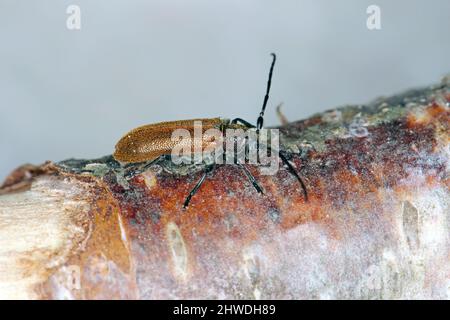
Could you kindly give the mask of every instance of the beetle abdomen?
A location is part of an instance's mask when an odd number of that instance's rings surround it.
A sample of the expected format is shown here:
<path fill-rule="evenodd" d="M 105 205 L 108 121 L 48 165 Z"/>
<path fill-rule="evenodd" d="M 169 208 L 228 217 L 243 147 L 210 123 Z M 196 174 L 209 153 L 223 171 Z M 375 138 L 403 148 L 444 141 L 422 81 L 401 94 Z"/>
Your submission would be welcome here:
<path fill-rule="evenodd" d="M 210 144 L 211 142 L 203 133 L 210 128 L 219 128 L 228 121 L 217 118 L 212 118 L 210 119 L 198 119 L 164 122 L 142 126 L 132 130 L 122 137 L 116 145 L 114 154 L 113 155 L 116 160 L 127 163 L 134 162 L 141 162 L 153 160 L 162 155 L 170 154 L 175 146 L 180 146 L 189 148 L 193 151 L 195 147 L 205 148 L 205 144 Z M 172 141 L 172 133 L 177 129 L 185 129 L 190 132 L 191 138 L 189 142 L 182 140 L 180 142 Z M 201 121 L 202 127 L 202 138 L 199 139 L 194 136 L 194 121 Z M 183 143 L 187 143 L 189 145 L 182 146 Z"/>

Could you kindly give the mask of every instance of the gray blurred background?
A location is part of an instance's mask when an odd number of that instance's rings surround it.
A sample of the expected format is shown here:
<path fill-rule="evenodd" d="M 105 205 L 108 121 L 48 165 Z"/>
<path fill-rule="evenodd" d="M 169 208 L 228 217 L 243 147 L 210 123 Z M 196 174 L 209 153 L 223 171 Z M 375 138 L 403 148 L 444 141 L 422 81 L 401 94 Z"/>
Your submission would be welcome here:
<path fill-rule="evenodd" d="M 275 51 L 278 55 L 266 120 L 267 125 L 278 124 L 273 107 L 280 102 L 284 102 L 284 111 L 289 119 L 296 120 L 342 104 L 367 102 L 381 95 L 390 95 L 408 88 L 435 83 L 450 70 L 450 0 L 416 1 L 315 0 L 301 1 L 237 0 L 215 1 L 208 0 L 174 1 L 169 0 L 127 1 L 99 0 L 53 1 L 0 0 L 0 181 L 10 170 L 23 163 L 40 163 L 48 159 L 56 161 L 71 157 L 92 158 L 110 154 L 117 140 L 131 128 L 151 122 L 199 117 L 241 117 L 255 122 L 263 99 L 270 60 L 269 52 Z M 381 8 L 381 30 L 371 31 L 366 28 L 367 6 L 375 4 Z M 71 3 L 81 7 L 81 30 L 68 30 L 66 26 L 67 8 Z"/>

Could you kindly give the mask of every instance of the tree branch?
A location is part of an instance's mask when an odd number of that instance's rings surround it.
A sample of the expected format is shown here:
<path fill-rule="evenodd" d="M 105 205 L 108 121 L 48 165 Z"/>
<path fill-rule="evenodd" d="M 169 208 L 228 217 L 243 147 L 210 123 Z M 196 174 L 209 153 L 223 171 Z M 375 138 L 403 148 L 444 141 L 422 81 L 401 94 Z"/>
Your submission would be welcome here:
<path fill-rule="evenodd" d="M 124 168 L 110 156 L 93 160 L 69 160 L 37 166 L 27 165 L 19 168 L 10 175 L 0 190 L 0 298 L 73 298 L 77 299 L 128 298 L 151 299 L 174 298 L 251 298 L 299 299 L 306 298 L 440 298 L 449 299 L 449 223 L 450 219 L 448 166 L 449 162 L 449 113 L 450 91 L 448 78 L 440 84 L 388 98 L 381 98 L 367 105 L 338 108 L 280 127 L 282 148 L 306 183 L 310 201 L 305 202 L 298 183 L 284 166 L 273 176 L 261 175 L 257 167 L 247 166 L 265 190 L 265 195 L 259 195 L 236 165 L 222 165 L 210 174 L 186 210 L 182 209 L 184 199 L 201 175 L 201 168 L 190 166 L 177 167 L 164 158 L 142 171 L 143 163 L 130 166 L 138 173 L 128 181 L 124 176 Z"/>

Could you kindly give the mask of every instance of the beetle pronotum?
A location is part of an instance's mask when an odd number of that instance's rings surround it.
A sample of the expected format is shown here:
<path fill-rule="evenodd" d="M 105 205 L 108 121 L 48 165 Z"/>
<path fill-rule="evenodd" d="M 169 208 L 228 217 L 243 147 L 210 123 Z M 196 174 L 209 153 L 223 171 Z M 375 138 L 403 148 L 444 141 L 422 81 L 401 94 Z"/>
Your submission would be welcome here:
<path fill-rule="evenodd" d="M 194 131 L 194 121 L 201 121 L 202 125 L 203 134 L 201 139 L 190 139 L 190 144 L 188 147 L 192 150 L 202 150 L 210 145 L 212 141 L 208 136 L 204 134 L 207 130 L 213 128 L 221 130 L 223 133 L 227 129 L 256 129 L 257 136 L 263 127 L 265 109 L 268 101 L 273 70 L 276 60 L 276 55 L 272 53 L 273 60 L 270 69 L 266 92 L 262 108 L 260 113 L 257 119 L 256 126 L 240 118 L 237 118 L 231 121 L 227 119 L 217 118 L 199 119 L 172 121 L 146 125 L 133 129 L 120 139 L 116 146 L 115 151 L 113 155 L 116 160 L 123 163 L 135 163 L 155 160 L 162 156 L 169 155 L 177 143 L 171 139 L 173 131 L 177 129 L 185 129 L 191 132 Z M 306 202 L 308 198 L 306 187 L 301 178 L 291 164 L 280 150 L 275 150 L 283 162 L 300 183 Z M 185 200 L 183 207 L 187 207 L 192 197 L 200 187 L 204 181 L 208 173 L 214 169 L 215 163 L 207 166 L 202 176 L 191 191 Z M 242 169 L 252 184 L 259 193 L 263 192 L 256 180 L 243 163 L 237 163 Z"/>

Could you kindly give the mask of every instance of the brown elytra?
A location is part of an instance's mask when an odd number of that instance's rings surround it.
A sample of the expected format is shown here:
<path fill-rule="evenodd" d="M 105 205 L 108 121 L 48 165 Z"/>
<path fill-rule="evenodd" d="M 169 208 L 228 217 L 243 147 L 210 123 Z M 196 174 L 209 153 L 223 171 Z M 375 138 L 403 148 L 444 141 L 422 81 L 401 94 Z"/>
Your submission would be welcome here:
<path fill-rule="evenodd" d="M 122 137 L 116 145 L 113 156 L 117 160 L 124 163 L 131 163 L 149 161 L 154 160 L 160 156 L 170 154 L 175 146 L 179 146 L 189 148 L 194 152 L 198 148 L 203 151 L 206 147 L 210 147 L 214 141 L 214 137 L 204 133 L 209 129 L 214 128 L 223 131 L 227 128 L 246 128 L 237 124 L 231 124 L 228 119 L 216 118 L 205 118 L 203 119 L 197 119 L 163 122 L 141 126 L 132 130 Z M 172 140 L 172 133 L 177 129 L 187 129 L 191 135 L 191 139 L 187 142 L 184 138 L 180 141 Z M 200 139 L 194 136 L 194 121 L 200 121 L 202 126 L 202 134 Z M 183 143 L 190 143 L 190 145 L 182 146 Z"/>

